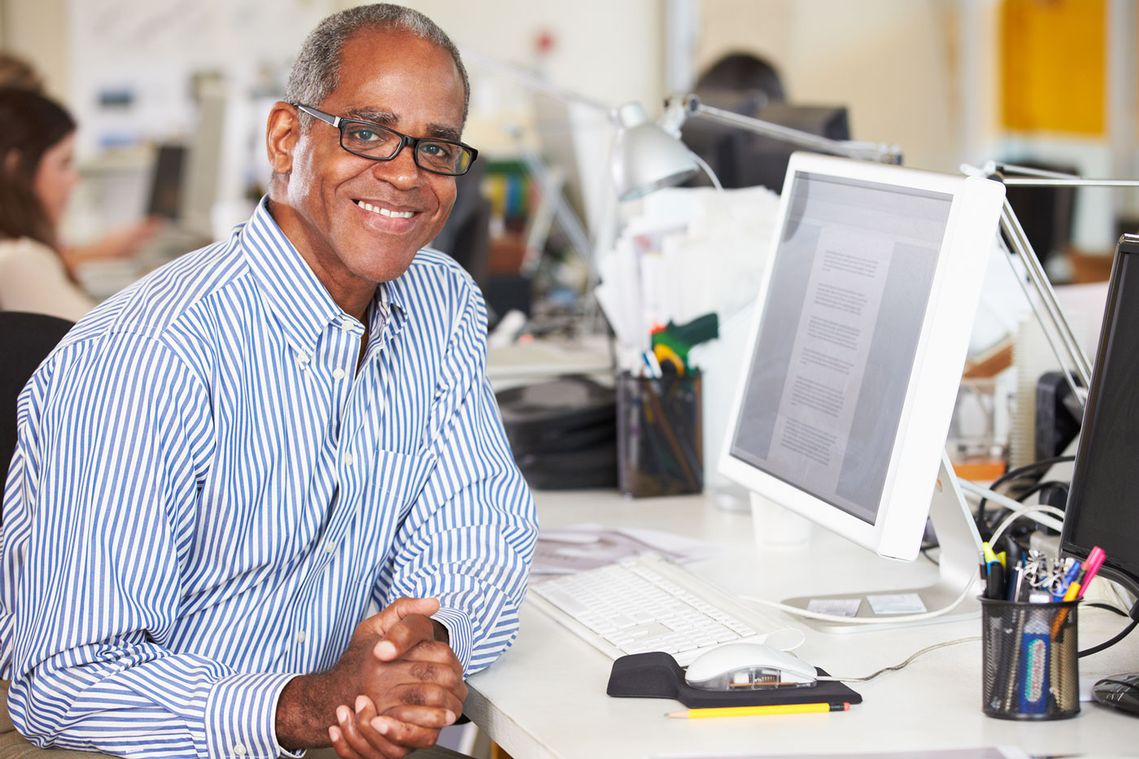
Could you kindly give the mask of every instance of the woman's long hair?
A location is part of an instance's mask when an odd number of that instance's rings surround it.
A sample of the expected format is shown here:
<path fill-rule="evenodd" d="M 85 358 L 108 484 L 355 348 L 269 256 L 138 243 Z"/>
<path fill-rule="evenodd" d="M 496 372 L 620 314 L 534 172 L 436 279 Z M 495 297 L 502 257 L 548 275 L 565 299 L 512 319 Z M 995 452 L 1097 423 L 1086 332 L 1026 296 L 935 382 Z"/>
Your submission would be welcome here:
<path fill-rule="evenodd" d="M 63 107 L 42 95 L 22 89 L 0 89 L 0 239 L 32 238 L 59 251 L 57 231 L 35 193 L 34 184 L 38 166 L 45 152 L 76 130 L 76 122 Z"/>

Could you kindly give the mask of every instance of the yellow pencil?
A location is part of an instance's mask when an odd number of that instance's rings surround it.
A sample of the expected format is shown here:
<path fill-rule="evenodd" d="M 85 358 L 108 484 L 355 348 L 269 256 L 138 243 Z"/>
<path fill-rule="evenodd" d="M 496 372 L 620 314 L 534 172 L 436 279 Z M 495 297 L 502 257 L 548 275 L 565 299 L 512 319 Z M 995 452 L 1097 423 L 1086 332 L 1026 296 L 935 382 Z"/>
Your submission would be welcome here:
<path fill-rule="evenodd" d="M 682 711 L 667 713 L 666 717 L 674 719 L 690 719 L 747 716 L 803 714 L 808 713 L 823 713 L 850 710 L 850 703 L 827 703 L 786 704 L 711 708 L 699 708 Z"/>

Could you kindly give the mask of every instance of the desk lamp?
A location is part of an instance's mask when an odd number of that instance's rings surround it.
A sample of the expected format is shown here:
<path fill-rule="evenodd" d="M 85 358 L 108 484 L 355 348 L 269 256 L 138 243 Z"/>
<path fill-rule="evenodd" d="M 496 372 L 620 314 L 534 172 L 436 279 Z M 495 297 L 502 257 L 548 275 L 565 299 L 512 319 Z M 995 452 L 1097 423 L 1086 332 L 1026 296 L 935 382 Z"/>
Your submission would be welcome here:
<path fill-rule="evenodd" d="M 1086 404 L 1087 389 L 1091 383 L 1091 365 L 1062 311 L 1039 258 L 1034 251 L 1007 197 L 1002 212 L 1000 223 L 1004 243 L 1021 261 L 1028 274 L 1028 282 L 1017 278 L 1043 330 L 1052 352 L 1061 366 L 1062 372 L 1081 408 Z M 963 173 L 981 175 L 1009 186 L 1046 187 L 1139 187 L 1139 181 L 1116 179 L 1087 179 L 1074 175 L 1003 163 L 989 162 L 979 169 L 962 165 Z M 1037 298 L 1030 297 L 1029 288 L 1036 293 Z"/>
<path fill-rule="evenodd" d="M 681 127 L 690 118 L 694 116 L 780 140 L 818 152 L 851 158 L 891 164 L 902 164 L 902 154 L 898 146 L 858 141 L 835 140 L 703 104 L 695 94 L 671 97 L 659 122 L 651 122 L 640 103 L 629 103 L 620 107 L 615 114 L 618 128 L 613 157 L 613 176 L 618 198 L 623 201 L 633 200 L 663 187 L 680 184 L 702 169 L 720 190 L 720 183 L 706 163 L 687 148 L 680 140 Z"/>

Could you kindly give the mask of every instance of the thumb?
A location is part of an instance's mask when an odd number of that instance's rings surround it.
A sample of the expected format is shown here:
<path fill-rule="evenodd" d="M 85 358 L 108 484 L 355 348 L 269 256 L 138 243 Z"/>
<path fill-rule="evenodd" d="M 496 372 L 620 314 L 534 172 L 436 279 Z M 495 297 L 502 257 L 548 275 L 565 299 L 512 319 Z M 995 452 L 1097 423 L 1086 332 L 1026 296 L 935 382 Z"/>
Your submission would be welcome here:
<path fill-rule="evenodd" d="M 440 605 L 437 599 L 431 598 L 420 598 L 400 597 L 367 620 L 372 631 L 382 637 L 386 636 L 393 627 L 408 616 L 417 615 L 428 617 L 438 611 Z"/>
<path fill-rule="evenodd" d="M 425 616 L 429 616 L 439 610 L 440 604 L 436 598 L 419 598 L 401 597 L 392 602 L 389 606 L 379 612 L 378 616 L 384 625 L 384 630 L 390 629 L 390 626 L 410 615 L 415 614 Z"/>

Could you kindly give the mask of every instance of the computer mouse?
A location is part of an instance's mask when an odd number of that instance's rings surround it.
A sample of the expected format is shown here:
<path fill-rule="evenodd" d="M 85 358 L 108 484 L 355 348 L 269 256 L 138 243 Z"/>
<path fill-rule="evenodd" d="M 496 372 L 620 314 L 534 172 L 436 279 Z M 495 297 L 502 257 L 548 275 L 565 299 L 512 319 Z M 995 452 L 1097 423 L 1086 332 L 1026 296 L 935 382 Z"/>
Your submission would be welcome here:
<path fill-rule="evenodd" d="M 685 677 L 688 684 L 694 688 L 724 691 L 740 689 L 749 689 L 782 684 L 793 684 L 806 685 L 814 683 L 817 676 L 815 668 L 794 655 L 761 643 L 736 642 L 719 646 L 699 656 L 688 666 Z"/>
<path fill-rule="evenodd" d="M 1092 696 L 1096 702 L 1134 715 L 1139 716 L 1139 673 L 1131 673 L 1111 676 L 1100 680 L 1093 685 Z"/>

